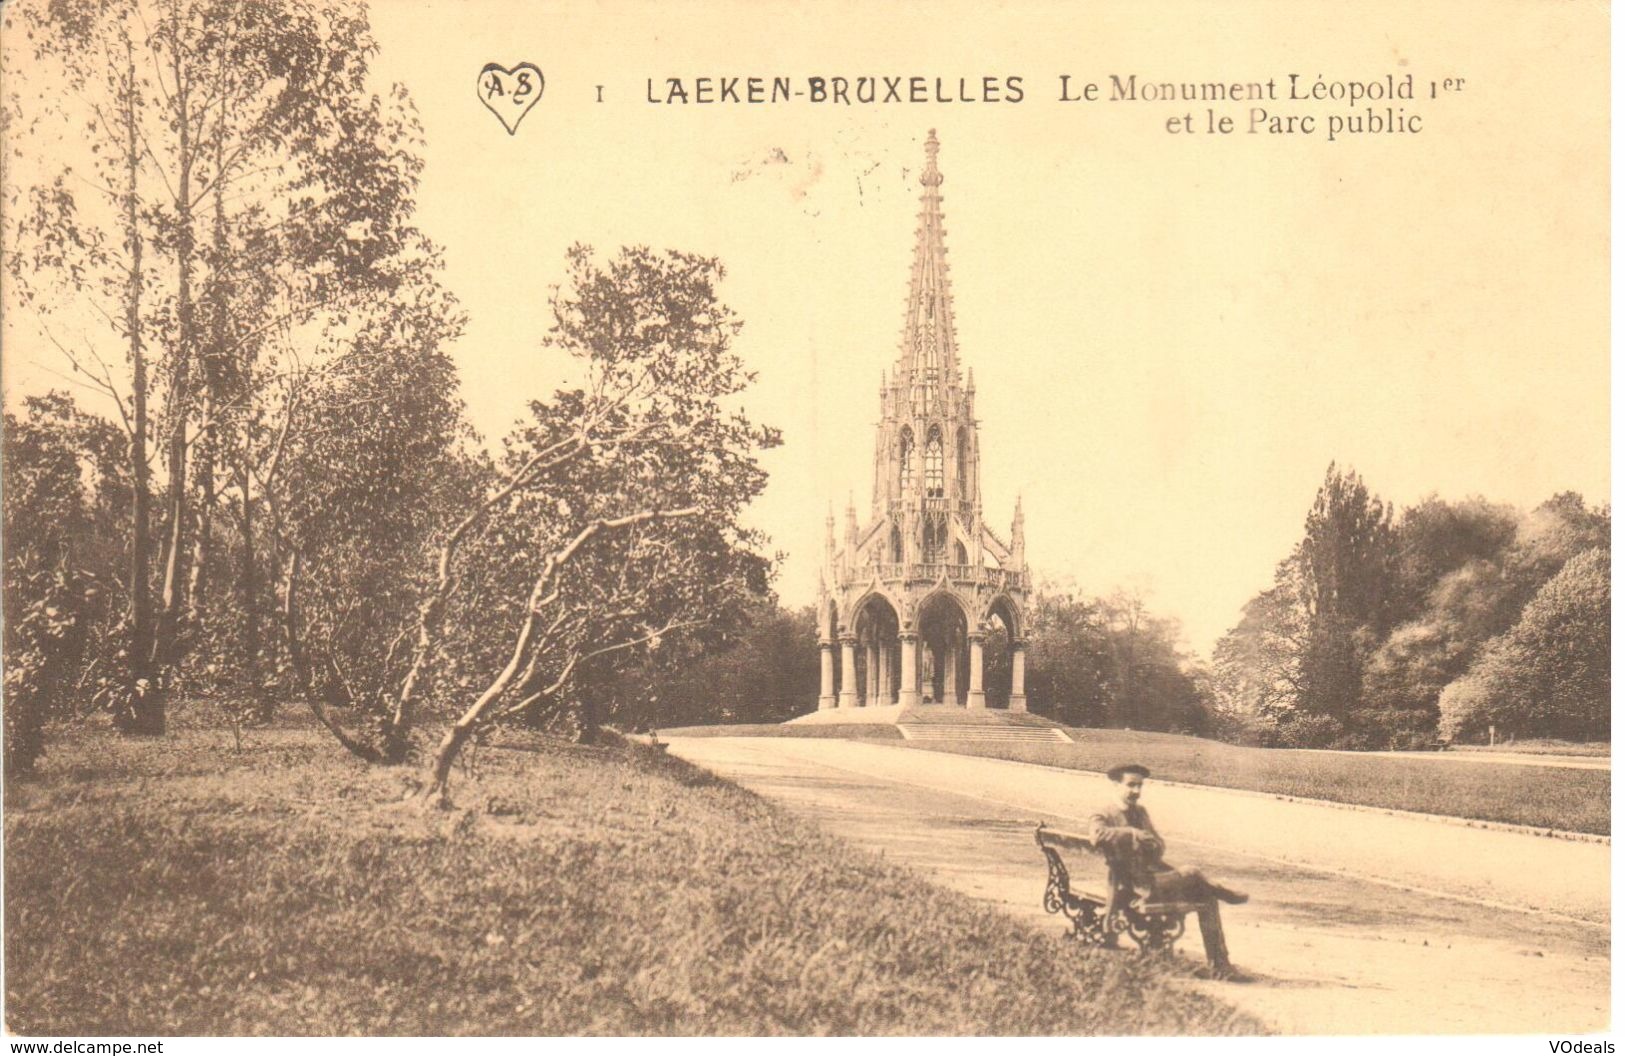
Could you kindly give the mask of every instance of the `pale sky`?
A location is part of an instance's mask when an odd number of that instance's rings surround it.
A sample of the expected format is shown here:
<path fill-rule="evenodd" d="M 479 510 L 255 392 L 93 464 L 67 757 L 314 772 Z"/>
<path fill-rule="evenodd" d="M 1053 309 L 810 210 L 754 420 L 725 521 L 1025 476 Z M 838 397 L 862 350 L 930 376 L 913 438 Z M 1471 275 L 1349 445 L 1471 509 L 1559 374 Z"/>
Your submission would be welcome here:
<path fill-rule="evenodd" d="M 515 3 L 382 0 L 372 5 L 379 81 L 403 81 L 419 108 L 428 142 L 418 224 L 447 249 L 447 279 L 471 317 L 456 354 L 472 418 L 493 442 L 560 371 L 540 343 L 569 244 L 642 244 L 718 255 L 730 271 L 721 293 L 747 323 L 738 350 L 760 375 L 750 405 L 786 439 L 766 460 L 773 482 L 750 516 L 787 555 L 778 589 L 787 605 L 812 601 L 826 504 L 867 497 L 880 374 L 897 356 L 926 130 L 937 128 L 960 355 L 976 371 L 987 516 L 1001 535 L 1021 494 L 1033 570 L 1095 594 L 1134 584 L 1205 654 L 1292 546 L 1328 461 L 1352 465 L 1397 508 L 1433 492 L 1531 505 L 1562 488 L 1605 502 L 1609 480 L 1607 8 L 1530 3 L 1234 4 L 1214 18 L 1204 3 L 798 4 Z M 1154 81 L 1276 81 L 1400 76 L 1468 82 L 1454 95 L 1377 103 L 1422 118 L 1421 132 L 1325 140 L 1324 116 L 1365 113 L 1334 102 L 1222 103 L 1244 130 L 1228 136 L 1167 133 L 1166 120 L 1206 104 L 1059 101 L 1059 75 L 1104 83 L 1112 73 Z M 747 76 L 946 77 L 1022 77 L 1022 103 L 650 105 L 645 79 Z M 475 98 L 476 75 L 488 61 L 542 69 L 545 93 L 512 137 Z M 1248 105 L 1320 116 L 1316 135 L 1246 135 Z M 34 384 L 26 364 L 7 358 L 11 393 Z"/>

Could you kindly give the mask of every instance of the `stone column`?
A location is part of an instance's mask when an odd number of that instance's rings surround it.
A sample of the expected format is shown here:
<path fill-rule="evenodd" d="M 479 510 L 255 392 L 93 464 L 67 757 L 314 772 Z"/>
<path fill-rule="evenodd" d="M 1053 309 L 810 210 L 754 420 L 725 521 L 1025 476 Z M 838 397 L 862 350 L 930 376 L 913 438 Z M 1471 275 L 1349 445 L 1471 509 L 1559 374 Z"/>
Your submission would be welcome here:
<path fill-rule="evenodd" d="M 945 645 L 944 654 L 943 679 L 943 703 L 958 706 L 959 702 L 957 688 L 957 668 L 959 656 L 957 642 L 950 642 Z"/>
<path fill-rule="evenodd" d="M 979 632 L 969 635 L 970 664 L 969 673 L 969 683 L 967 695 L 967 707 L 971 709 L 986 709 L 986 700 L 983 683 L 983 649 L 986 635 Z"/>
<path fill-rule="evenodd" d="M 904 632 L 899 635 L 901 650 L 899 703 L 904 706 L 915 706 L 921 703 L 918 666 L 918 651 L 919 639 L 917 634 Z"/>
<path fill-rule="evenodd" d="M 829 640 L 819 641 L 821 670 L 820 693 L 818 706 L 820 710 L 834 708 L 836 704 L 834 681 L 834 642 Z"/>
<path fill-rule="evenodd" d="M 856 637 L 847 634 L 840 639 L 842 654 L 841 690 L 838 705 L 843 708 L 858 706 L 856 659 Z"/>
<path fill-rule="evenodd" d="M 869 706 L 873 706 L 878 703 L 879 689 L 879 648 L 872 643 L 865 647 L 866 670 L 865 703 Z"/>
<path fill-rule="evenodd" d="M 879 659 L 878 670 L 878 698 L 876 703 L 880 705 L 888 705 L 892 702 L 891 698 L 893 678 L 892 673 L 893 654 L 889 643 L 881 645 L 877 650 Z"/>
<path fill-rule="evenodd" d="M 1027 708 L 1025 689 L 1025 652 L 1026 640 L 1013 638 L 1011 660 L 1011 693 L 1008 707 L 1011 712 L 1025 712 Z"/>

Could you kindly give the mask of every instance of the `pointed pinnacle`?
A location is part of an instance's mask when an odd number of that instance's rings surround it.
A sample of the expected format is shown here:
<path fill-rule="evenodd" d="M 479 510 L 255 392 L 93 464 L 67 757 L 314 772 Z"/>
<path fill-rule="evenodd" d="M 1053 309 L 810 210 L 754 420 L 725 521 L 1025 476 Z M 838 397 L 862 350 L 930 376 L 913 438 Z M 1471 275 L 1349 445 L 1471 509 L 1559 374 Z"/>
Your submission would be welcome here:
<path fill-rule="evenodd" d="M 942 182 L 942 175 L 938 172 L 936 161 L 939 147 L 934 128 L 928 134 L 925 149 L 927 158 L 925 168 L 920 177 L 921 184 L 929 188 L 934 188 L 940 186 Z"/>

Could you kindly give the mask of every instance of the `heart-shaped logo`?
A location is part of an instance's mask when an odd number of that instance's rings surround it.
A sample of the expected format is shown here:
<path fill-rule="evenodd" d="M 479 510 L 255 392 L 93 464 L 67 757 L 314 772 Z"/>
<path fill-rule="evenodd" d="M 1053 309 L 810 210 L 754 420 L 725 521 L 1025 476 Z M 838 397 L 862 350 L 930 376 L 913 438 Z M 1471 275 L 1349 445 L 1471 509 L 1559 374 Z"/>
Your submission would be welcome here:
<path fill-rule="evenodd" d="M 478 95 L 484 105 L 494 113 L 511 135 L 515 134 L 519 123 L 540 98 L 544 87 L 544 79 L 541 70 L 531 62 L 521 62 L 510 70 L 496 63 L 487 63 L 480 72 L 477 83 Z"/>

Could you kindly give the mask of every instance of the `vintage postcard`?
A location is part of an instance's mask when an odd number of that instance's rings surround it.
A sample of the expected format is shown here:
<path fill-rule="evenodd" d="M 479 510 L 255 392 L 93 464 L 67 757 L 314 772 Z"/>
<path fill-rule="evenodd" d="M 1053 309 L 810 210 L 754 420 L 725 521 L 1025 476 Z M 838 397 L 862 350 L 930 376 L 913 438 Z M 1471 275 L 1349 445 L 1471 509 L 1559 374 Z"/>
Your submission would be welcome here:
<path fill-rule="evenodd" d="M 1610 1053 L 1610 9 L 1564 2 L 744 2 L 412 0 L 9 0 L 0 10 L 5 828 L 5 1030 L 67 1051 L 152 1052 L 186 1037 L 1428 1035 L 1459 1044 Z"/>

